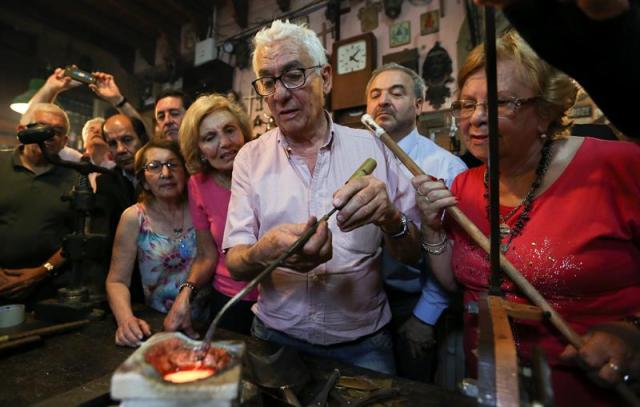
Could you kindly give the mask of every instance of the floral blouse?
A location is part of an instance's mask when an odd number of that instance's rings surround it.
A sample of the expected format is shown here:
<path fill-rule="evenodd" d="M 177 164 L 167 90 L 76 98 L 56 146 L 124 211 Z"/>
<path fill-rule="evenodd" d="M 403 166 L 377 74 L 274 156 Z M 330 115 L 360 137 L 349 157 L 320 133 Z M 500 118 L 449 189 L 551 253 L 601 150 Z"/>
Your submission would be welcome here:
<path fill-rule="evenodd" d="M 170 309 L 178 293 L 178 288 L 187 278 L 193 261 L 196 255 L 196 238 L 195 229 L 191 227 L 175 236 L 168 236 L 154 232 L 151 224 L 142 204 L 136 204 L 140 228 L 137 243 L 138 248 L 137 255 L 144 293 L 147 305 L 160 312 L 167 313 Z"/>

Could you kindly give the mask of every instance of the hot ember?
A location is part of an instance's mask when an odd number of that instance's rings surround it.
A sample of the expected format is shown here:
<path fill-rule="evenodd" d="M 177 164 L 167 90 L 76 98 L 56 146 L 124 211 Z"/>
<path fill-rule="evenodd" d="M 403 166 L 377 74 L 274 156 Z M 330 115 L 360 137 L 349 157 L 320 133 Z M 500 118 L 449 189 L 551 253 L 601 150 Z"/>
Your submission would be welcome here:
<path fill-rule="evenodd" d="M 204 358 L 198 361 L 198 353 L 194 347 L 177 338 L 172 338 L 158 343 L 152 346 L 145 354 L 145 361 L 153 366 L 160 373 L 164 380 L 176 383 L 182 383 L 189 382 L 206 378 L 215 374 L 226 367 L 231 358 L 228 352 L 222 348 L 210 347 Z"/>

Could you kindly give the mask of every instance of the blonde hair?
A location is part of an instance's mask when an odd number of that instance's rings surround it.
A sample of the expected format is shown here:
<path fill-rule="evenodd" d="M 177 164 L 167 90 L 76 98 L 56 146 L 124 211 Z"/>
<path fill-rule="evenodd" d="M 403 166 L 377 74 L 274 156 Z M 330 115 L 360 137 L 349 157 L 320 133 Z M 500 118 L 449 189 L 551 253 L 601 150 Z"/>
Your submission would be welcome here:
<path fill-rule="evenodd" d="M 304 26 L 291 23 L 287 20 L 274 20 L 269 27 L 265 27 L 256 34 L 253 40 L 254 48 L 252 63 L 255 74 L 258 76 L 257 67 L 257 54 L 259 49 L 265 47 L 273 46 L 274 43 L 282 41 L 289 41 L 296 45 L 301 50 L 305 51 L 311 59 L 311 65 L 327 65 L 327 53 L 315 32 Z"/>
<path fill-rule="evenodd" d="M 212 94 L 199 97 L 189 108 L 185 114 L 179 130 L 179 138 L 180 148 L 185 159 L 187 169 L 190 174 L 205 172 L 205 173 L 214 171 L 208 161 L 201 160 L 201 152 L 198 145 L 200 136 L 199 131 L 200 126 L 205 117 L 212 113 L 222 110 L 228 111 L 236 118 L 244 138 L 245 143 L 251 140 L 252 136 L 251 126 L 249 117 L 242 107 L 235 103 L 230 101 L 227 97 L 219 94 Z"/>
<path fill-rule="evenodd" d="M 539 115 L 550 120 L 549 126 L 546 133 L 552 140 L 569 135 L 567 130 L 571 123 L 566 116 L 567 110 L 574 104 L 577 92 L 577 87 L 571 78 L 542 60 L 515 31 L 509 31 L 497 39 L 496 44 L 497 61 L 514 61 L 519 68 L 516 73 L 523 82 L 532 88 L 535 94 L 539 98 L 536 102 L 536 108 Z M 485 64 L 484 46 L 481 44 L 472 50 L 459 71 L 457 82 L 458 88 L 458 98 L 467 79 L 478 70 L 484 68 Z"/>

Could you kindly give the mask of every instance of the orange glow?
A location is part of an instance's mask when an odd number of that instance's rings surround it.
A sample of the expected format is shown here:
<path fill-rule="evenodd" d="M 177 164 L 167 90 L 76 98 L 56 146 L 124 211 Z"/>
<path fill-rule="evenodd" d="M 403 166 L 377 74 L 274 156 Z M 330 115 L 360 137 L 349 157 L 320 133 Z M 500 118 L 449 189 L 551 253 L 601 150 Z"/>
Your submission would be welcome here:
<path fill-rule="evenodd" d="M 210 368 L 202 367 L 204 368 L 197 368 L 189 370 L 181 370 L 173 372 L 166 373 L 163 378 L 166 381 L 178 384 L 183 383 L 191 382 L 204 379 L 213 375 L 214 374 L 214 370 Z"/>

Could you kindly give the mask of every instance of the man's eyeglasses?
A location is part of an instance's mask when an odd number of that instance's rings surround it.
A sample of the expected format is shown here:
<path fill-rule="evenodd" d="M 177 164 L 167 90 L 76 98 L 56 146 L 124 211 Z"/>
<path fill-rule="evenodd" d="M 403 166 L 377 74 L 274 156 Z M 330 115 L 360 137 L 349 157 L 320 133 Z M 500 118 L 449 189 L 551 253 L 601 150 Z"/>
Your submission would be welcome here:
<path fill-rule="evenodd" d="M 499 98 L 497 101 L 497 111 L 499 117 L 509 117 L 515 114 L 522 106 L 538 99 L 536 95 L 535 97 L 525 98 L 518 98 L 514 97 L 506 98 Z M 487 109 L 488 102 L 478 102 L 474 100 L 458 100 L 451 103 L 450 114 L 457 119 L 465 119 L 471 116 L 479 105 L 480 105 Z"/>
<path fill-rule="evenodd" d="M 260 96 L 268 96 L 276 92 L 276 83 L 279 79 L 286 89 L 295 89 L 301 87 L 305 84 L 308 77 L 305 71 L 312 69 L 320 68 L 323 65 L 317 65 L 312 67 L 300 68 L 294 68 L 286 70 L 279 76 L 263 76 L 258 78 L 252 82 L 253 87 Z"/>
<path fill-rule="evenodd" d="M 145 170 L 151 173 L 159 173 L 162 171 L 162 167 L 165 166 L 171 171 L 183 168 L 181 164 L 174 161 L 169 161 L 163 162 L 156 160 L 147 163 L 144 167 Z"/>

